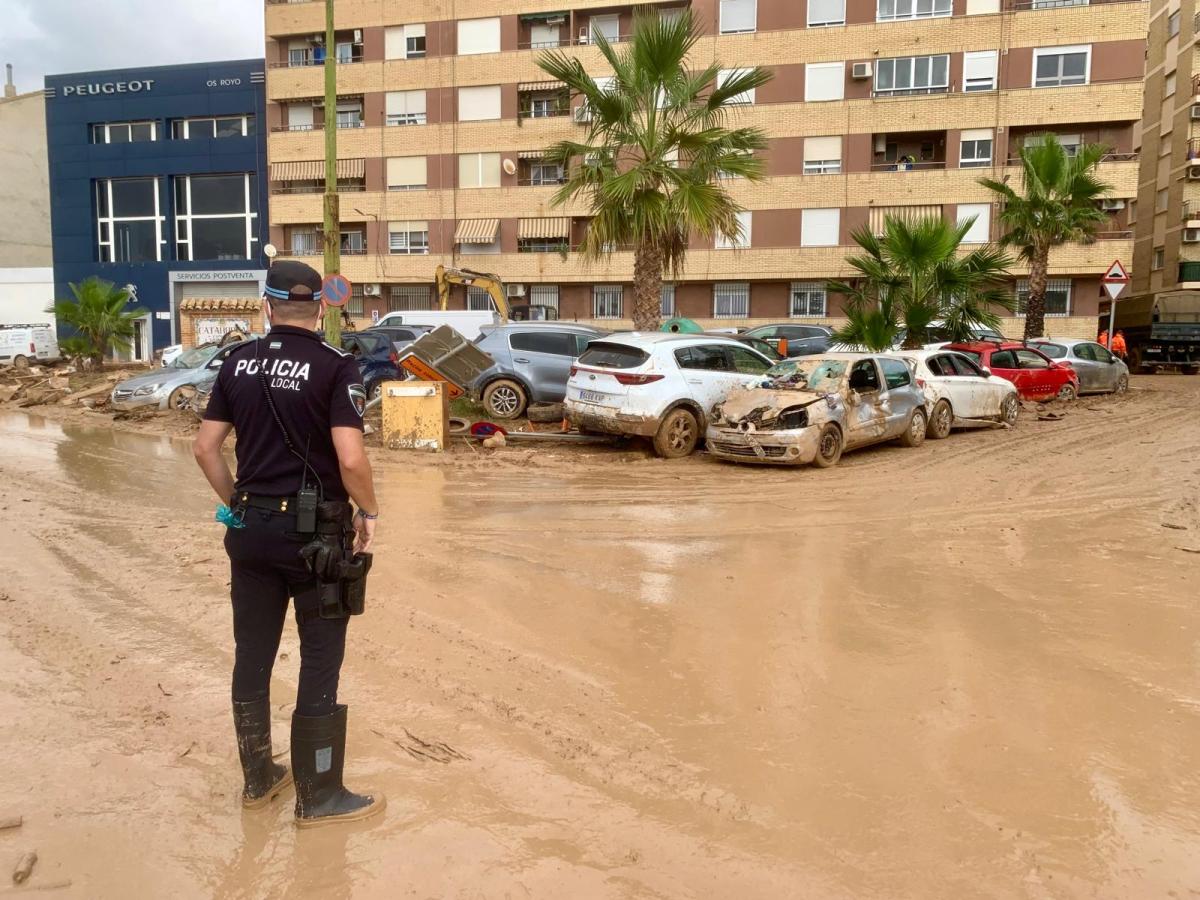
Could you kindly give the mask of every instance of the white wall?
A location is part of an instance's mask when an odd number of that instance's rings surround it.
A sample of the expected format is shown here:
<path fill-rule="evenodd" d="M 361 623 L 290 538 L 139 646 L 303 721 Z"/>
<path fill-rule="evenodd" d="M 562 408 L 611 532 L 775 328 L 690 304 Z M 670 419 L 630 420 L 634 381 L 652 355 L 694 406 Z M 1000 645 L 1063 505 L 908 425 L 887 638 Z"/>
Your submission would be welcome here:
<path fill-rule="evenodd" d="M 53 268 L 41 268 L 0 268 L 0 324 L 22 324 L 55 323 L 54 314 L 45 312 L 45 308 L 54 302 Z"/>

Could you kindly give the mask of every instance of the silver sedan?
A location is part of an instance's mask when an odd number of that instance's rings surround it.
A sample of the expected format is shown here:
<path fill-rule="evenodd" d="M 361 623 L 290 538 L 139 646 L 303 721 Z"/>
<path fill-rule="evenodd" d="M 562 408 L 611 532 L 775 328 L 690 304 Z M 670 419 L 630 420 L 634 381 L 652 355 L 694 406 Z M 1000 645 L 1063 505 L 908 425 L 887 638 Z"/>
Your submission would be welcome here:
<path fill-rule="evenodd" d="M 110 398 L 113 408 L 121 410 L 152 406 L 162 409 L 179 409 L 189 405 L 196 392 L 196 388 L 214 381 L 221 362 L 240 342 L 222 347 L 215 343 L 203 345 L 183 352 L 169 365 L 154 369 L 121 382 L 114 387 Z"/>
<path fill-rule="evenodd" d="M 1078 374 L 1080 383 L 1079 393 L 1124 393 L 1129 387 L 1129 370 L 1126 364 L 1102 345 L 1093 341 L 1073 339 L 1050 339 L 1044 338 L 1029 342 L 1031 346 L 1057 362 L 1069 364 Z"/>

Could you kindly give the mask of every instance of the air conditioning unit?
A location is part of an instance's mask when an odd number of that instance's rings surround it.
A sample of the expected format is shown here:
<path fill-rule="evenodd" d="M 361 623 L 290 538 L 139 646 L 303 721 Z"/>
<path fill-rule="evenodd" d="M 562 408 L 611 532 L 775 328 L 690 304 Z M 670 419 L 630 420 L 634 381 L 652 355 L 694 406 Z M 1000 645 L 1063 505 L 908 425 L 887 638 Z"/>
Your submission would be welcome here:
<path fill-rule="evenodd" d="M 560 15 L 547 17 L 544 21 L 545 25 L 556 26 L 561 26 L 567 23 L 566 16 Z"/>
<path fill-rule="evenodd" d="M 318 33 L 310 36 L 309 41 L 314 44 L 323 44 L 325 37 L 324 33 Z"/>
<path fill-rule="evenodd" d="M 378 297 L 382 296 L 382 284 L 366 284 L 363 288 L 364 297 Z"/>
<path fill-rule="evenodd" d="M 1200 181 L 1200 161 L 1193 161 L 1189 163 L 1187 170 L 1187 180 L 1192 181 Z"/>
<path fill-rule="evenodd" d="M 586 104 L 576 107 L 573 111 L 573 120 L 577 123 L 586 123 L 591 121 L 591 115 L 590 110 Z"/>
<path fill-rule="evenodd" d="M 358 44 L 363 43 L 363 31 L 360 29 L 355 29 L 353 32 L 353 43 Z"/>
<path fill-rule="evenodd" d="M 1200 228 L 1185 228 L 1183 231 L 1183 235 L 1182 239 L 1184 243 L 1200 243 Z"/>
<path fill-rule="evenodd" d="M 1195 120 L 1200 120 L 1200 104 L 1195 104 L 1190 107 L 1190 119 Z"/>
<path fill-rule="evenodd" d="M 522 298 L 526 296 L 526 286 L 523 284 L 506 284 L 506 296 L 510 298 Z"/>
<path fill-rule="evenodd" d="M 868 79 L 872 77 L 873 73 L 873 66 L 871 62 L 857 62 L 852 65 L 852 78 L 858 80 Z"/>
<path fill-rule="evenodd" d="M 1122 199 L 1107 198 L 1101 201 L 1101 209 L 1108 211 L 1118 211 L 1124 209 L 1126 206 L 1126 201 Z"/>

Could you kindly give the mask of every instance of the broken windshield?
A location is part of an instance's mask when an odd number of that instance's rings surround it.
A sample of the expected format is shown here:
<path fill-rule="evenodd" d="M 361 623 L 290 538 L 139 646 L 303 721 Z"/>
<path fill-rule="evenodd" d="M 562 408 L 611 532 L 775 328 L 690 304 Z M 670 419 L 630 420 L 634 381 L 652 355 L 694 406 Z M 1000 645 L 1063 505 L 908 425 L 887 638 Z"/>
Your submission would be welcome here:
<path fill-rule="evenodd" d="M 839 359 L 826 359 L 814 357 L 803 357 L 779 362 L 765 375 L 771 387 L 778 389 L 795 389 L 819 392 L 832 392 L 838 389 L 846 371 L 847 361 Z"/>

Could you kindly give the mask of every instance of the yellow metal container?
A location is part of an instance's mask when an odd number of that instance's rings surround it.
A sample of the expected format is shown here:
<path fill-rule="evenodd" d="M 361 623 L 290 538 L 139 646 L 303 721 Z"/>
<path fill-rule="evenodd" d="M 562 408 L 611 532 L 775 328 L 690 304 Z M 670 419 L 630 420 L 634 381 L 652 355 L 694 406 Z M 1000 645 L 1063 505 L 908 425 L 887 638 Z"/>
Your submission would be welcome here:
<path fill-rule="evenodd" d="M 446 383 L 437 381 L 386 382 L 383 386 L 382 413 L 382 436 L 384 445 L 392 449 L 415 449 L 442 452 L 449 445 L 449 395 Z"/>

